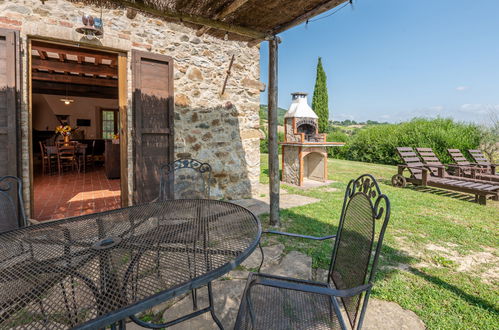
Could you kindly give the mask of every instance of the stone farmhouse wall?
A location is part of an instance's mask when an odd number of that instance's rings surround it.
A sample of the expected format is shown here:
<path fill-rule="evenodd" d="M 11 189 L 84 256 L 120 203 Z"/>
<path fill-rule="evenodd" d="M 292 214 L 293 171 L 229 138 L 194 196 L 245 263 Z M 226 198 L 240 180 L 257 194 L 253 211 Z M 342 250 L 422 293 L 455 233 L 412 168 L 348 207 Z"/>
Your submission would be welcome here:
<path fill-rule="evenodd" d="M 218 39 L 206 34 L 200 37 L 195 36 L 196 30 L 179 23 L 174 23 L 139 13 L 131 20 L 124 9 L 103 8 L 104 36 L 98 42 L 101 46 L 126 52 L 128 56 L 128 126 L 132 128 L 132 89 L 131 50 L 134 49 L 168 55 L 174 58 L 175 136 L 175 156 L 190 156 L 211 164 L 213 169 L 212 196 L 219 198 L 233 199 L 251 196 L 251 187 L 258 183 L 260 162 L 259 145 L 259 100 L 262 84 L 259 80 L 259 49 L 242 42 Z M 27 51 L 28 37 L 52 38 L 59 41 L 79 42 L 83 47 L 86 42 L 75 30 L 85 12 L 99 18 L 101 8 L 84 3 L 59 0 L 46 0 L 44 5 L 40 0 L 0 0 L 0 28 L 15 29 L 20 31 L 23 53 L 22 59 L 23 71 L 22 144 L 22 168 L 26 186 L 29 168 L 28 135 Z M 128 180 L 131 193 L 133 180 L 132 165 L 133 155 L 131 135 L 129 131 L 129 171 Z M 220 95 L 232 54 L 235 58 L 224 96 Z M 29 201 L 29 195 L 26 191 L 25 198 Z"/>

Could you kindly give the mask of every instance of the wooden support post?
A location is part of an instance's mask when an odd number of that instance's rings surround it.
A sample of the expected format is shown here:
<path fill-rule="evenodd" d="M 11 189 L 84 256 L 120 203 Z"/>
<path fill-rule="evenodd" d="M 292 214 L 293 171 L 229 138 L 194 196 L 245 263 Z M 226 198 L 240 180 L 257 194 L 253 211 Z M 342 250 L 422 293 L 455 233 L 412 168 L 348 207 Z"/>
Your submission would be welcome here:
<path fill-rule="evenodd" d="M 278 119 L 277 113 L 278 101 L 278 48 L 279 38 L 276 37 L 269 41 L 269 76 L 268 99 L 268 133 L 269 139 L 268 144 L 269 155 L 268 153 L 269 172 L 270 218 L 270 225 L 275 226 L 280 226 L 279 211 L 279 192 L 280 186 L 278 152 L 278 135 L 277 131 Z"/>

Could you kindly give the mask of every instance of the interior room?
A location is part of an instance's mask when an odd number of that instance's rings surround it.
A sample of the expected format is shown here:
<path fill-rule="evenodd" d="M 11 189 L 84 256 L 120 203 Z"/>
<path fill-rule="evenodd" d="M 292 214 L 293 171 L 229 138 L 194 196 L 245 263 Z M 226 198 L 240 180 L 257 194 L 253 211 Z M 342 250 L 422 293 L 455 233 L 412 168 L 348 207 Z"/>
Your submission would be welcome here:
<path fill-rule="evenodd" d="M 116 63 L 117 58 L 114 54 L 62 45 L 33 41 L 31 62 L 32 96 L 31 100 L 32 114 L 31 118 L 32 128 L 33 191 L 34 207 L 32 218 L 39 221 L 58 219 L 114 209 L 121 206 L 118 89 L 118 75 Z"/>

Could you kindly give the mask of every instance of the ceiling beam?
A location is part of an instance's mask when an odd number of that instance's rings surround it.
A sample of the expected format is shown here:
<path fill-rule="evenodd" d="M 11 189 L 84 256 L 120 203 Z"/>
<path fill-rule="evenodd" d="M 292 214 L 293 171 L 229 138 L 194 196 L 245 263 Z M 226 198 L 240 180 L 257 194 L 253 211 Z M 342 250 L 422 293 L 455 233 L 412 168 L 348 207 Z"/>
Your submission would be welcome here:
<path fill-rule="evenodd" d="M 277 27 L 273 29 L 271 34 L 275 35 L 282 32 L 287 30 L 301 23 L 302 23 L 311 18 L 329 10 L 349 0 L 328 0 L 319 5 L 305 13 L 292 20 Z"/>
<path fill-rule="evenodd" d="M 112 1 L 123 6 L 136 9 L 156 16 L 169 18 L 201 25 L 220 30 L 229 32 L 248 37 L 256 39 L 265 39 L 269 34 L 262 32 L 253 29 L 226 23 L 208 18 L 181 13 L 177 13 L 167 10 L 163 10 L 155 9 L 148 5 L 141 2 L 136 2 L 125 0 L 114 0 Z"/>
<path fill-rule="evenodd" d="M 58 60 L 44 60 L 36 58 L 32 58 L 32 68 L 35 69 L 50 70 L 66 72 L 73 72 L 85 74 L 115 76 L 117 75 L 117 68 L 113 68 L 107 65 L 95 65 L 92 63 L 88 63 L 66 62 L 61 62 Z"/>
<path fill-rule="evenodd" d="M 239 8 L 248 2 L 248 0 L 234 0 L 222 10 L 213 16 L 213 20 L 222 20 L 227 16 L 238 10 Z M 200 28 L 196 33 L 198 37 L 203 35 L 205 33 L 211 29 L 211 27 L 205 25 Z"/>
<path fill-rule="evenodd" d="M 113 87 L 118 88 L 118 80 L 116 79 L 97 78 L 81 76 L 77 76 L 60 74 L 53 74 L 42 72 L 32 72 L 32 79 L 35 80 L 43 81 L 58 82 L 68 84 L 72 84 L 89 85 L 96 86 Z"/>
<path fill-rule="evenodd" d="M 71 46 L 44 43 L 35 41 L 33 41 L 32 45 L 32 49 L 35 50 L 46 52 L 56 53 L 58 54 L 63 53 L 67 55 L 72 55 L 86 57 L 90 57 L 94 58 L 97 57 L 104 59 L 112 60 L 117 57 L 116 55 L 109 53 L 96 50 L 93 50 Z"/>
<path fill-rule="evenodd" d="M 68 85 L 63 83 L 42 81 L 33 80 L 32 87 L 32 93 L 55 95 L 68 96 L 77 97 L 75 96 L 84 97 L 90 97 L 110 99 L 118 99 L 118 88 L 112 87 L 97 86 L 85 85 Z"/>

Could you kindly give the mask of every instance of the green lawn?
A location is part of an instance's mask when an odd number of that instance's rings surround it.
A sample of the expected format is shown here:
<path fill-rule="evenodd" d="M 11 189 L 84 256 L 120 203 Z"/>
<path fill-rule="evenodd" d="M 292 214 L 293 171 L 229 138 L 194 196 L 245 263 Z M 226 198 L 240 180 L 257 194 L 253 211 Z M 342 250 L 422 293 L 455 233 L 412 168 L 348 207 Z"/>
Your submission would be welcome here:
<path fill-rule="evenodd" d="M 404 308 L 414 311 L 430 329 L 499 329 L 499 257 L 498 246 L 499 202 L 489 202 L 486 207 L 467 200 L 466 196 L 430 189 L 415 188 L 410 185 L 404 189 L 392 187 L 389 182 L 397 167 L 332 159 L 328 162 L 329 180 L 338 181 L 328 186 L 340 189 L 334 192 L 327 192 L 320 188 L 305 191 L 289 186 L 283 186 L 288 192 L 318 198 L 321 202 L 280 211 L 282 226 L 286 231 L 312 235 L 325 235 L 336 231 L 343 199 L 344 191 L 349 180 L 365 173 L 370 173 L 378 179 L 381 189 L 391 200 L 392 214 L 386 235 L 373 295 L 377 298 L 396 302 Z M 299 250 L 313 257 L 313 267 L 328 268 L 331 249 L 331 242 L 311 242 L 307 240 L 279 237 L 279 241 L 285 244 L 287 250 Z M 262 155 L 262 183 L 268 183 L 267 156 Z M 268 225 L 268 215 L 260 217 L 264 225 Z"/>

